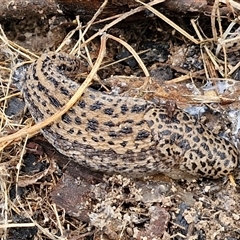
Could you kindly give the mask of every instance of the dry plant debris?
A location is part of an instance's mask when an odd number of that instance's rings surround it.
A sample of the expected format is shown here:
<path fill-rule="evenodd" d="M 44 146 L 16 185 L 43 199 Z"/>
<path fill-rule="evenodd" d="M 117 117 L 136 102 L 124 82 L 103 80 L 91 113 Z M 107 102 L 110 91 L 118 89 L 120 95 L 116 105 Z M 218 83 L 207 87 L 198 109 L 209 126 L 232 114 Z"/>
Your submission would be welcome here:
<path fill-rule="evenodd" d="M 186 178 L 179 181 L 160 176 L 135 180 L 119 176 L 106 176 L 100 173 L 94 173 L 75 165 L 59 154 L 40 137 L 31 138 L 40 131 L 33 122 L 23 104 L 21 94 L 11 83 L 14 69 L 35 60 L 45 50 L 65 51 L 82 56 L 90 66 L 80 78 L 87 78 L 86 87 L 92 79 L 97 86 L 103 85 L 111 89 L 113 93 L 144 98 L 151 101 L 176 103 L 178 107 L 187 108 L 190 113 L 201 115 L 201 119 L 211 130 L 229 137 L 238 143 L 239 95 L 239 25 L 237 17 L 228 21 L 219 14 L 217 2 L 210 17 L 199 16 L 199 19 L 192 19 L 191 23 L 195 31 L 190 34 L 173 20 L 169 20 L 162 14 L 158 14 L 148 5 L 141 8 L 146 8 L 161 18 L 148 19 L 144 25 L 136 24 L 135 28 L 122 29 L 115 26 L 133 13 L 131 11 L 122 15 L 104 27 L 100 26 L 96 34 L 90 32 L 100 25 L 94 25 L 100 10 L 88 24 L 82 25 L 78 17 L 73 22 L 62 16 L 57 28 L 52 27 L 58 18 L 44 19 L 44 24 L 33 22 L 34 27 L 23 30 L 30 23 L 25 19 L 17 23 L 12 22 L 10 30 L 3 23 L 0 34 L 1 108 L 1 118 L 0 205 L 0 239 L 183 239 L 239 239 L 240 197 L 238 185 L 234 188 L 229 181 Z M 122 58 L 124 46 L 128 51 L 128 57 L 134 56 L 135 63 Z M 65 109 L 69 108 L 80 95 L 76 95 Z M 119 53 L 121 61 L 115 62 L 115 56 Z M 22 66 L 17 74 L 23 74 L 25 66 Z M 95 61 L 100 51 L 102 60 Z M 69 32 L 62 31 L 65 26 L 69 26 Z M 7 136 L 14 133 L 18 134 L 12 138 Z M 114 37 L 114 33 L 118 33 L 121 38 Z M 201 24 L 201 19 L 209 25 Z M 99 39 L 102 34 L 102 47 Z M 173 27 L 168 32 L 169 24 Z M 18 31 L 20 25 L 22 33 Z M 25 40 L 21 41 L 23 34 Z M 142 67 L 137 68 L 136 63 Z"/>

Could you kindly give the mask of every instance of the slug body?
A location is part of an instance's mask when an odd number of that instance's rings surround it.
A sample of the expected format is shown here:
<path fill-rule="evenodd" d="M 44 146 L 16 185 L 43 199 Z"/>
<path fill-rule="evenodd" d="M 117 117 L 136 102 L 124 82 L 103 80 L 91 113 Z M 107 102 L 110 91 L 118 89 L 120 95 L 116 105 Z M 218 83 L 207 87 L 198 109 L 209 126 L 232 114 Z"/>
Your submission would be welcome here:
<path fill-rule="evenodd" d="M 151 102 L 129 97 L 113 96 L 88 88 L 78 102 L 65 114 L 61 118 L 42 130 L 43 135 L 59 152 L 71 158 L 76 162 L 89 168 L 107 173 L 117 173 L 137 177 L 159 173 L 168 173 L 177 169 L 184 172 L 203 177 L 218 178 L 233 172 L 237 166 L 239 157 L 237 149 L 228 141 L 215 135 L 193 117 L 181 110 L 177 109 L 170 116 L 165 105 L 158 106 Z M 80 85 L 71 79 L 78 71 L 81 60 L 67 54 L 59 53 L 49 53 L 43 55 L 29 67 L 22 85 L 22 91 L 25 101 L 32 116 L 36 122 L 40 122 L 52 115 L 68 102 Z"/>

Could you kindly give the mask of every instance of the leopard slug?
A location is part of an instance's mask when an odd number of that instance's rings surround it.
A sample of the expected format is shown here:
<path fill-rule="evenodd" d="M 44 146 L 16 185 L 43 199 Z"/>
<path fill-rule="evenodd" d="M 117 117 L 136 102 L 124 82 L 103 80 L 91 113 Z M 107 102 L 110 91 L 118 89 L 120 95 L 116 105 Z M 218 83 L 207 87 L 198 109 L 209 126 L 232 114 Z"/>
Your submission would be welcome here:
<path fill-rule="evenodd" d="M 59 152 L 80 164 L 89 168 L 106 173 L 118 173 L 129 176 L 139 177 L 159 173 L 169 173 L 177 170 L 199 176 L 211 178 L 218 178 L 232 173 L 238 167 L 239 153 L 235 146 L 225 139 L 216 135 L 190 115 L 180 109 L 176 109 L 169 115 L 165 105 L 157 105 L 149 101 L 129 97 L 113 96 L 93 89 L 89 87 L 71 109 L 59 119 L 41 130 L 44 136 Z M 79 70 L 80 60 L 73 56 L 63 53 L 46 53 L 30 65 L 21 84 L 21 90 L 29 111 L 36 122 L 40 122 L 49 117 L 65 105 L 80 86 L 77 82 L 72 80 Z"/>

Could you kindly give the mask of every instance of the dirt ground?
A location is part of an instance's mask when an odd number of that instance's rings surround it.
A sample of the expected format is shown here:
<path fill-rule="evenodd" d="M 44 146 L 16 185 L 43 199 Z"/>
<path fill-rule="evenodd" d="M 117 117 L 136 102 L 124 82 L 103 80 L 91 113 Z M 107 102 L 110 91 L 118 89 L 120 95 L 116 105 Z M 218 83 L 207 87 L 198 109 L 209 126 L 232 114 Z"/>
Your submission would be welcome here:
<path fill-rule="evenodd" d="M 93 172 L 78 165 L 56 151 L 43 137 L 39 131 L 11 141 L 1 142 L 0 179 L 0 239 L 14 240 L 37 239 L 68 239 L 72 240 L 83 239 L 127 239 L 217 240 L 240 240 L 240 210 L 239 173 L 232 180 L 228 177 L 218 180 L 198 178 L 187 175 L 170 177 L 161 175 L 133 179 L 118 175 L 108 176 L 103 173 Z M 238 146 L 239 132 L 239 93 L 240 89 L 239 76 L 240 45 L 238 40 L 240 30 L 238 16 L 229 10 L 229 14 L 213 17 L 203 14 L 172 14 L 169 18 L 181 28 L 183 33 L 156 15 L 149 12 L 142 13 L 143 21 L 130 22 L 126 19 L 106 30 L 109 34 L 115 36 L 128 43 L 142 60 L 151 77 L 150 82 L 138 60 L 118 41 L 108 39 L 104 62 L 98 71 L 99 81 L 94 82 L 95 86 L 105 85 L 115 93 L 128 96 L 139 97 L 158 103 L 172 103 L 194 115 L 212 131 L 231 140 Z M 100 46 L 100 37 L 90 38 L 105 26 L 105 22 L 92 24 L 82 38 L 83 33 L 87 26 L 83 19 L 63 14 L 49 17 L 25 17 L 20 20 L 2 21 L 0 34 L 1 108 L 1 137 L 7 136 L 21 129 L 30 128 L 34 123 L 25 105 L 19 89 L 12 83 L 12 76 L 20 79 L 27 65 L 44 52 L 52 51 L 75 52 L 89 63 L 82 75 L 83 80 L 91 69 L 91 62 L 95 62 Z M 85 46 L 80 45 L 90 40 Z"/>

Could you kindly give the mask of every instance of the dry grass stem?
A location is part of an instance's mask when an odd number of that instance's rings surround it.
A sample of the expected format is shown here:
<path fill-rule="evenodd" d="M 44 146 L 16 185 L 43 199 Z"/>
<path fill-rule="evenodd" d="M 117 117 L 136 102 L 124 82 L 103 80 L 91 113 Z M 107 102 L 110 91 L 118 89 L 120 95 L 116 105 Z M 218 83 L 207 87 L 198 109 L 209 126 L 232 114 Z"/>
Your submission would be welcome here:
<path fill-rule="evenodd" d="M 227 4 L 230 4 L 232 7 L 237 9 L 240 10 L 240 3 L 237 2 L 232 0 L 219 0 L 219 2 Z"/>
<path fill-rule="evenodd" d="M 215 67 L 215 68 L 221 75 L 222 76 L 224 77 L 223 68 L 218 64 L 219 60 L 211 51 L 205 43 L 204 42 L 203 47 L 204 49 L 210 59 Z M 203 42 L 203 38 L 194 20 L 192 18 L 191 22 L 193 27 L 201 42 Z"/>
<path fill-rule="evenodd" d="M 194 77 L 197 77 L 203 75 L 205 72 L 205 70 L 199 70 L 201 71 L 193 72 L 188 72 L 190 73 L 185 75 L 169 80 L 165 82 L 168 84 L 179 83 L 190 79 Z"/>
<path fill-rule="evenodd" d="M 0 26 L 0 40 L 2 40 L 8 47 L 21 55 L 21 56 L 30 60 L 33 61 L 32 59 L 33 56 L 36 60 L 38 57 L 40 57 L 30 51 L 13 42 L 7 38 L 3 30 L 1 24 Z M 30 57 L 31 55 L 32 57 Z"/>
<path fill-rule="evenodd" d="M 113 35 L 108 34 L 106 35 L 109 39 L 110 38 L 122 44 L 133 56 L 138 63 L 139 65 L 142 69 L 146 77 L 149 77 L 150 75 L 145 65 L 139 56 L 133 48 L 128 44 L 124 41 L 119 38 L 113 36 Z"/>
<path fill-rule="evenodd" d="M 145 6 L 148 10 L 152 12 L 157 16 L 167 23 L 172 27 L 178 31 L 180 33 L 191 41 L 196 44 L 199 44 L 200 42 L 194 38 L 194 37 L 189 34 L 184 30 L 176 24 L 161 13 L 152 7 L 151 6 L 149 3 L 147 4 L 144 3 L 139 0 L 134 0 L 139 3 L 140 3 Z"/>
<path fill-rule="evenodd" d="M 59 111 L 44 121 L 37 124 L 27 129 L 22 129 L 15 133 L 7 136 L 5 137 L 0 138 L 0 143 L 12 141 L 28 135 L 33 134 L 49 124 L 60 117 L 70 109 L 81 96 L 85 89 L 85 88 L 89 86 L 95 74 L 96 74 L 105 54 L 106 48 L 106 36 L 104 33 L 101 38 L 101 45 L 98 57 L 94 65 L 94 66 L 86 79 L 80 87 L 65 106 Z"/>
<path fill-rule="evenodd" d="M 145 10 L 145 7 L 138 7 L 134 9 L 129 11 L 129 12 L 124 13 L 119 17 L 113 21 L 106 25 L 105 26 L 104 28 L 100 29 L 97 33 L 93 35 L 84 42 L 81 46 L 82 47 L 89 43 L 90 42 L 97 37 L 100 36 L 109 29 L 118 23 L 132 15 L 138 12 Z M 152 6 L 160 3 L 166 1 L 164 0 L 155 0 L 151 2 L 150 1 L 149 6 Z"/>
<path fill-rule="evenodd" d="M 107 63 L 107 62 L 103 64 L 104 65 L 100 67 L 99 70 L 102 69 L 104 69 L 108 67 L 112 66 L 116 64 L 130 59 L 134 57 L 135 56 L 131 55 L 130 56 L 123 58 L 113 62 Z M 146 53 L 150 51 L 150 49 L 144 50 L 136 53 L 134 49 L 133 49 L 136 55 L 138 55 L 138 56 L 142 54 Z M 138 64 L 140 65 L 139 61 Z"/>

